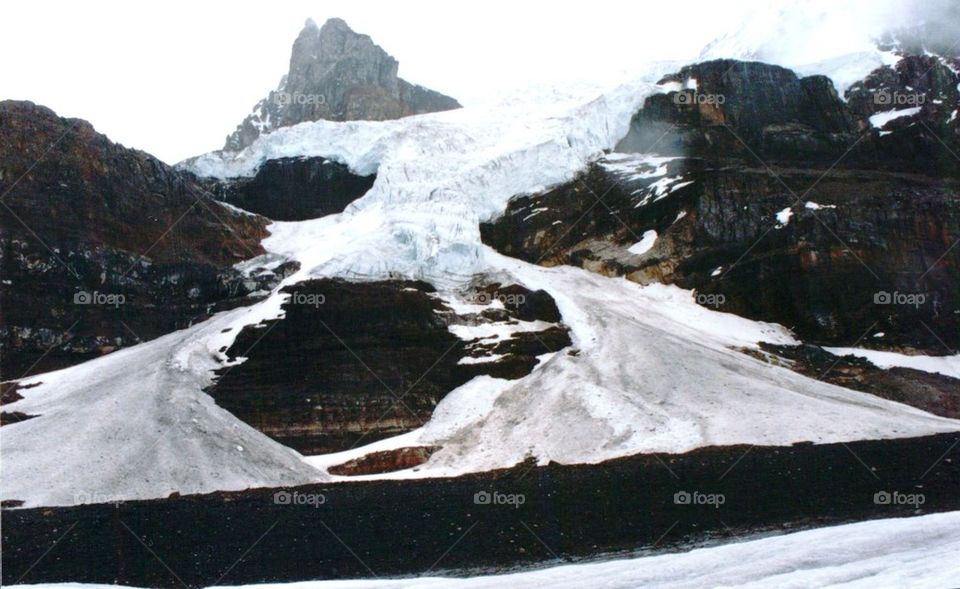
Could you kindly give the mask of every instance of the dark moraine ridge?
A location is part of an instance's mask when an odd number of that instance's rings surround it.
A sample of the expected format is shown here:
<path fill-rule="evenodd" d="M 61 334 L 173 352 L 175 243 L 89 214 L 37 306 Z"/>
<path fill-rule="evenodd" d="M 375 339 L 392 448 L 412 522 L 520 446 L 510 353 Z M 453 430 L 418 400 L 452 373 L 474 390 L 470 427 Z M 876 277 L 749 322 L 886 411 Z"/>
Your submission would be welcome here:
<path fill-rule="evenodd" d="M 533 467 L 525 464 L 508 470 L 449 479 L 328 484 L 282 490 L 264 489 L 123 503 L 60 508 L 7 509 L 2 512 L 4 557 L 2 583 L 63 581 L 171 587 L 401 575 L 450 574 L 570 560 L 598 554 L 649 548 L 674 549 L 707 539 L 730 539 L 757 530 L 785 531 L 844 522 L 960 509 L 960 433 L 918 438 L 785 447 L 712 447 L 680 455 L 634 456 L 595 465 Z M 674 502 L 676 492 L 724 495 L 723 505 L 685 505 Z M 923 494 L 921 506 L 876 504 L 875 493 Z M 476 504 L 475 494 L 523 495 L 522 505 Z M 323 495 L 311 505 L 300 502 Z M 273 499 L 281 491 L 287 502 Z"/>

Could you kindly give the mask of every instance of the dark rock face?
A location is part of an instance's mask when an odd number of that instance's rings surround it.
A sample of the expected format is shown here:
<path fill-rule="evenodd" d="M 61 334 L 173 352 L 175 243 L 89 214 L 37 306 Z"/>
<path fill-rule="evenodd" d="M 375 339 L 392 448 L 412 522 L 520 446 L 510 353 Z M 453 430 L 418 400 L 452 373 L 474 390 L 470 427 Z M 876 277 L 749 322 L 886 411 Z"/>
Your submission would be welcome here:
<path fill-rule="evenodd" d="M 797 77 L 792 71 L 763 63 L 716 60 L 688 66 L 660 81 L 697 87 L 650 96 L 632 120 L 631 130 L 618 146 L 618 151 L 646 152 L 704 158 L 714 161 L 735 158 L 755 164 L 822 166 L 826 168 L 842 159 L 842 165 L 949 176 L 960 176 L 960 165 L 954 155 L 960 147 L 960 120 L 952 114 L 958 108 L 958 60 L 953 60 L 954 71 L 935 57 L 906 56 L 894 68 L 882 67 L 847 91 L 848 103 L 841 100 L 829 79 L 823 76 Z M 890 129 L 898 130 L 896 136 L 872 129 L 869 116 L 889 110 L 903 110 L 920 104 L 920 113 L 888 123 Z"/>
<path fill-rule="evenodd" d="M 410 115 L 455 109 L 461 107 L 456 100 L 428 89 L 408 83 L 397 76 L 398 62 L 372 41 L 369 36 L 357 34 L 341 19 L 330 19 L 321 28 L 309 19 L 294 44 L 288 72 L 278 88 L 257 104 L 252 112 L 227 139 L 224 150 L 238 151 L 249 145 L 262 133 L 303 122 L 323 119 L 337 121 L 360 120 L 388 120 Z"/>
<path fill-rule="evenodd" d="M 957 182 L 877 171 L 835 171 L 821 180 L 819 170 L 775 168 L 776 178 L 768 170 L 740 165 L 711 170 L 694 161 L 671 163 L 670 168 L 683 182 L 694 181 L 663 198 L 637 207 L 650 194 L 641 181 L 624 181 L 598 165 L 577 181 L 543 194 L 514 199 L 503 217 L 482 227 L 483 240 L 506 254 L 545 264 L 568 263 L 611 275 L 624 275 L 639 282 L 660 281 L 698 290 L 700 303 L 753 318 L 785 324 L 806 340 L 845 346 L 878 332 L 885 332 L 883 340 L 869 339 L 869 343 L 907 346 L 944 354 L 943 344 L 956 348 L 960 331 L 960 295 L 955 287 L 960 279 L 960 252 L 950 248 L 960 234 L 960 205 Z M 642 255 L 632 255 L 626 249 L 649 229 L 659 233 L 655 247 Z M 789 208 L 791 217 L 783 225 L 776 215 Z M 526 220 L 531 209 L 547 209 Z M 798 204 L 796 196 L 815 186 Z M 818 209 L 807 208 L 806 202 L 817 203 Z"/>
<path fill-rule="evenodd" d="M 642 149 L 646 137 L 664 137 L 649 150 L 678 156 L 668 161 L 616 153 L 592 166 L 581 178 L 542 194 L 515 197 L 502 217 L 481 227 L 484 241 L 506 254 L 545 264 L 567 263 L 641 282 L 662 281 L 697 290 L 699 303 L 758 319 L 782 323 L 807 340 L 826 344 L 900 346 L 941 354 L 960 345 L 960 249 L 953 247 L 960 236 L 960 205 L 955 158 L 950 174 L 940 175 L 927 154 L 914 162 L 883 147 L 906 131 L 912 135 L 920 123 L 881 137 L 877 130 L 864 127 L 865 116 L 838 99 L 819 77 L 799 79 L 785 69 L 762 64 L 719 61 L 687 67 L 670 81 L 698 80 L 701 98 L 680 98 L 682 91 L 651 97 L 636 117 L 622 147 Z M 650 229 L 657 232 L 655 247 L 641 255 L 626 250 Z M 936 106 L 937 117 L 958 107 L 955 93 Z M 710 92 L 726 92 L 723 104 L 705 103 Z M 938 73 L 955 86 L 958 78 L 947 69 Z M 945 92 L 942 85 L 931 85 L 933 93 Z M 912 173 L 895 171 L 914 166 Z"/>
<path fill-rule="evenodd" d="M 883 398 L 911 405 L 937 415 L 956 419 L 960 417 L 960 380 L 939 374 L 904 368 L 880 369 L 865 359 L 850 355 L 838 357 L 817 346 L 811 345 L 785 346 L 763 343 L 760 351 L 741 350 L 766 361 L 784 366 L 808 376 L 844 387 L 870 393 Z"/>
<path fill-rule="evenodd" d="M 0 427 L 27 420 L 37 416 L 27 414 L 20 412 L 13 411 L 11 412 L 0 412 Z"/>
<path fill-rule="evenodd" d="M 856 84 L 847 92 L 848 104 L 851 111 L 864 118 L 887 111 L 919 108 L 918 114 L 895 119 L 885 124 L 874 140 L 875 158 L 886 167 L 908 171 L 955 177 L 960 173 L 960 162 L 956 159 L 960 151 L 960 119 L 957 110 L 960 100 L 959 81 L 960 59 L 942 59 L 931 55 L 904 56 L 894 67 L 886 66 L 875 71 L 860 83 Z"/>
<path fill-rule="evenodd" d="M 0 101 L 0 275 L 0 337 L 4 350 L 1 367 L 5 380 L 68 365 L 187 326 L 225 304 L 237 304 L 257 286 L 231 268 L 234 263 L 262 253 L 259 242 L 266 235 L 264 218 L 236 213 L 215 202 L 190 175 L 181 174 L 147 154 L 112 143 L 83 120 L 61 118 L 48 109 L 28 102 Z"/>
<path fill-rule="evenodd" d="M 534 293 L 516 286 L 498 287 L 501 292 L 524 296 L 510 300 L 521 303 L 501 309 L 492 307 L 493 297 L 481 303 L 491 307 L 482 314 L 458 316 L 445 306 L 428 283 L 399 281 L 358 283 L 327 279 L 302 282 L 283 291 L 290 293 L 283 319 L 244 329 L 227 352 L 228 356 L 248 358 L 241 364 L 220 370 L 218 380 L 207 392 L 223 407 L 278 441 L 308 455 L 337 451 L 415 429 L 428 420 L 438 402 L 449 392 L 479 374 L 515 379 L 528 374 L 538 362 L 536 357 L 571 344 L 566 328 L 555 325 L 560 316 L 551 298 L 544 292 Z M 454 324 L 516 323 L 522 317 L 551 322 L 546 329 L 518 333 L 512 338 L 486 344 L 484 339 L 465 341 L 453 335 L 447 326 Z M 488 358 L 492 353 L 506 355 L 502 358 Z M 467 357 L 480 361 L 460 363 Z"/>
<path fill-rule="evenodd" d="M 696 84 L 696 90 L 688 89 L 650 96 L 633 120 L 631 131 L 622 141 L 618 150 L 723 158 L 732 156 L 749 157 L 751 151 L 763 158 L 775 160 L 819 159 L 839 156 L 854 142 L 865 125 L 844 108 L 829 79 L 822 76 L 803 78 L 784 68 L 756 62 L 740 62 L 732 60 L 717 60 L 685 67 L 677 73 L 665 77 L 660 83 Z"/>
<path fill-rule="evenodd" d="M 960 509 L 960 435 L 950 434 L 920 438 L 781 447 L 712 447 L 678 455 L 640 455 L 592 465 L 520 465 L 512 469 L 448 479 L 338 483 L 285 489 L 265 489 L 67 508 L 3 509 L 4 584 L 69 582 L 110 583 L 143 587 L 203 587 L 222 582 L 229 585 L 380 576 L 497 572 L 506 567 L 554 564 L 603 555 L 621 557 L 639 550 L 676 550 L 715 540 L 734 540 L 757 532 L 778 533 L 875 518 L 902 517 Z M 725 497 L 720 507 L 677 503 L 675 494 L 696 491 Z M 923 505 L 877 503 L 876 493 L 923 494 Z M 521 505 L 484 504 L 476 498 L 482 492 L 524 497 Z"/>
<path fill-rule="evenodd" d="M 248 211 L 279 221 L 294 221 L 312 219 L 342 212 L 348 204 L 364 195 L 373 185 L 376 176 L 359 176 L 352 173 L 345 165 L 320 157 L 304 158 L 280 158 L 266 161 L 259 169 L 253 178 L 236 178 L 224 181 L 209 181 L 211 191 L 221 200 Z"/>

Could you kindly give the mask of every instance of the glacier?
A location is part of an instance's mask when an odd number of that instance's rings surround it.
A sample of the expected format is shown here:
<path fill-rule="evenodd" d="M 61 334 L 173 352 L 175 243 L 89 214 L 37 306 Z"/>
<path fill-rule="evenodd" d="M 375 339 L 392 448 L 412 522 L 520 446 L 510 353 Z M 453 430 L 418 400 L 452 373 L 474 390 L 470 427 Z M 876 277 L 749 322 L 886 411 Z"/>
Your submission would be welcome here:
<path fill-rule="evenodd" d="M 960 423 L 893 402 L 813 380 L 741 353 L 759 342 L 794 343 L 792 335 L 782 326 L 759 323 L 697 306 L 691 292 L 661 285 L 643 286 L 569 267 L 544 268 L 502 256 L 481 243 L 478 223 L 501 214 L 510 198 L 568 181 L 615 146 L 646 96 L 666 90 L 656 81 L 678 64 L 650 64 L 634 81 L 612 87 L 549 88 L 506 98 L 497 104 L 383 122 L 305 123 L 266 134 L 240 153 L 213 152 L 180 164 L 199 175 L 222 177 L 249 176 L 267 159 L 284 156 L 323 156 L 343 163 L 359 174 L 378 174 L 372 189 L 340 214 L 313 220 L 270 224 L 264 258 L 239 265 L 246 268 L 290 258 L 301 265 L 259 304 L 218 314 L 206 322 L 71 368 L 24 379 L 23 399 L 8 407 L 38 417 L 2 428 L 4 467 L 0 473 L 3 498 L 23 500 L 25 507 L 95 502 L 89 498 L 138 499 L 221 490 L 338 480 L 325 470 L 345 455 L 303 457 L 232 417 L 203 392 L 217 368 L 230 365 L 223 353 L 243 327 L 280 317 L 286 297 L 279 289 L 312 278 L 337 277 L 358 280 L 409 278 L 430 281 L 450 304 L 467 304 L 466 289 L 480 280 L 506 280 L 549 292 L 557 302 L 579 354 L 549 353 L 529 376 L 512 382 L 480 377 L 447 394 L 423 429 L 348 452 L 352 456 L 387 447 L 426 443 L 443 447 L 419 468 L 383 475 L 391 478 L 444 476 L 511 466 L 531 457 L 540 463 L 591 463 L 640 452 L 680 452 L 715 444 L 782 444 L 908 437 L 960 430 Z M 655 145 L 639 157 L 657 161 Z"/>

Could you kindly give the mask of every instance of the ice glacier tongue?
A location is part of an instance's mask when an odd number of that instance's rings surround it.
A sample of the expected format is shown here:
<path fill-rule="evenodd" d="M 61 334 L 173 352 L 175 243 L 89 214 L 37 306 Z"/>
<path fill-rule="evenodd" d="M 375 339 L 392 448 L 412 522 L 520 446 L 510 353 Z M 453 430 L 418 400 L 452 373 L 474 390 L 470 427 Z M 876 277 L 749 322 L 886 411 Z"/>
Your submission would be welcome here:
<path fill-rule="evenodd" d="M 615 144 L 626 133 L 632 115 L 650 93 L 659 91 L 654 82 L 674 64 L 660 64 L 638 79 L 603 93 L 600 87 L 581 87 L 576 94 L 541 91 L 543 97 L 510 98 L 491 106 L 418 116 L 388 122 L 306 123 L 265 135 L 239 154 L 212 153 L 182 164 L 196 173 L 224 177 L 253 174 L 263 160 L 281 156 L 324 156 L 344 163 L 357 173 L 378 173 L 372 189 L 335 219 L 274 224 L 264 246 L 271 252 L 280 252 L 300 260 L 305 270 L 296 280 L 311 276 L 343 276 L 361 280 L 397 276 L 425 279 L 440 284 L 464 282 L 486 269 L 481 265 L 479 222 L 500 214 L 511 196 L 570 180 L 587 162 Z M 329 230 L 336 236 L 334 249 L 328 235 L 318 242 L 319 232 Z"/>

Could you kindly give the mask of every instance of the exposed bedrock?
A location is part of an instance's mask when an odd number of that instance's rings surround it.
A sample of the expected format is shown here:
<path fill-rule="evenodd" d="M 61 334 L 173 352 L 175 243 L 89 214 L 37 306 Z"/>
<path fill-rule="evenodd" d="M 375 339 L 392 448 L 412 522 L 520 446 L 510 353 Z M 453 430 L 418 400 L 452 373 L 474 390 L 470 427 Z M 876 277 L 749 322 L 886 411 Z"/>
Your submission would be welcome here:
<path fill-rule="evenodd" d="M 238 151 L 252 144 L 261 134 L 298 123 L 323 119 L 338 121 L 363 120 L 388 120 L 410 115 L 449 110 L 459 108 L 460 104 L 452 98 L 397 77 L 399 62 L 375 43 L 369 36 L 356 33 L 342 19 L 332 18 L 319 27 L 309 19 L 293 44 L 288 71 L 277 89 L 256 104 L 252 111 L 226 140 L 224 150 Z"/>
<path fill-rule="evenodd" d="M 427 461 L 438 448 L 430 446 L 416 446 L 399 448 L 391 450 L 373 452 L 352 460 L 328 468 L 328 472 L 335 475 L 347 476 L 376 474 L 408 469 L 418 466 Z"/>
<path fill-rule="evenodd" d="M 927 98 L 919 119 L 883 131 L 870 127 L 866 119 L 874 107 L 857 100 L 868 83 L 853 87 L 849 105 L 840 100 L 824 78 L 798 78 L 789 70 L 764 64 L 718 61 L 690 66 L 667 78 L 678 86 L 695 83 L 699 90 L 675 90 L 648 98 L 621 148 L 668 155 L 608 154 L 573 181 L 541 193 L 514 197 L 501 217 L 481 226 L 483 240 L 503 253 L 541 264 L 571 264 L 641 282 L 662 281 L 697 290 L 699 303 L 749 317 L 785 324 L 806 340 L 821 343 L 919 349 L 943 355 L 960 345 L 960 214 L 956 174 L 960 161 L 940 158 L 952 140 L 945 134 L 941 140 L 919 131 L 942 123 L 955 134 L 957 122 L 944 123 L 957 108 L 956 74 L 935 62 L 927 74 L 911 76 L 921 58 L 905 58 L 887 85 L 870 82 L 875 91 L 901 92 L 915 78 L 931 79 L 926 86 L 911 86 Z M 902 137 L 915 146 L 913 156 L 891 148 Z M 704 102 L 713 94 L 725 96 L 722 104 Z"/>
<path fill-rule="evenodd" d="M 698 290 L 698 302 L 721 310 L 787 325 L 805 340 L 826 344 L 850 345 L 864 338 L 870 343 L 919 348 L 942 354 L 960 342 L 960 291 L 960 248 L 951 248 L 960 234 L 960 208 L 956 182 L 876 171 L 837 171 L 820 180 L 819 171 L 777 168 L 775 178 L 767 169 L 736 165 L 710 169 L 700 160 L 671 163 L 669 175 L 689 184 L 641 205 L 652 191 L 642 185 L 648 180 L 629 180 L 599 164 L 575 181 L 542 194 L 512 200 L 505 215 L 482 227 L 483 240 L 503 253 L 540 264 L 572 264 L 610 275 L 622 275 L 639 282 L 660 281 Z M 656 239 L 648 251 L 636 255 L 628 250 L 649 231 L 656 231 Z M 813 186 L 801 201 L 794 198 Z"/>
<path fill-rule="evenodd" d="M 770 363 L 783 366 L 811 377 L 851 389 L 867 392 L 880 397 L 914 406 L 934 414 L 952 418 L 960 418 L 960 380 L 945 375 L 901 367 L 886 369 L 879 368 L 866 359 L 851 355 L 837 356 L 816 345 L 785 346 L 762 343 L 759 350 L 740 350 Z"/>
<path fill-rule="evenodd" d="M 466 293 L 477 312 L 455 314 L 431 287 L 423 282 L 391 281 L 356 283 L 335 279 L 306 281 L 283 290 L 291 296 L 283 306 L 284 318 L 244 329 L 226 354 L 247 359 L 240 364 L 223 368 L 209 392 L 220 405 L 269 436 L 308 455 L 337 451 L 415 429 L 427 421 L 438 402 L 452 390 L 481 373 L 501 378 L 518 378 L 529 373 L 538 363 L 537 356 L 557 351 L 571 343 L 553 300 L 543 291 L 532 292 L 515 285 L 488 285 Z"/>
<path fill-rule="evenodd" d="M 233 268 L 234 263 L 264 253 L 258 242 L 266 236 L 266 219 L 229 210 L 210 196 L 193 176 L 175 170 L 147 154 L 112 142 L 83 120 L 60 118 L 52 110 L 28 102 L 4 101 L 0 103 L 0 257 L 0 343 L 3 347 L 1 370 L 5 380 L 62 367 L 187 326 L 217 310 L 247 301 L 246 295 L 276 283 L 276 277 L 265 275 L 254 281 Z"/>
<path fill-rule="evenodd" d="M 253 178 L 235 178 L 220 181 L 205 179 L 211 191 L 219 199 L 245 210 L 278 221 L 294 221 L 312 219 L 342 212 L 350 203 L 364 195 L 373 185 L 376 176 L 360 176 L 353 173 L 345 165 L 320 157 L 291 158 L 274 159 L 264 162 Z"/>
<path fill-rule="evenodd" d="M 943 61 L 933 56 L 906 56 L 894 66 L 883 66 L 845 92 L 846 102 L 839 97 L 830 79 L 824 76 L 799 77 L 788 69 L 763 63 L 719 60 L 690 65 L 660 80 L 667 92 L 650 96 L 632 119 L 630 131 L 617 147 L 618 151 L 646 152 L 721 160 L 736 158 L 754 165 L 777 164 L 853 167 L 902 171 L 955 177 L 960 175 L 960 164 L 955 155 L 960 147 L 960 119 L 957 115 L 960 60 Z M 897 111 L 899 115 L 886 122 L 870 116 Z"/>

